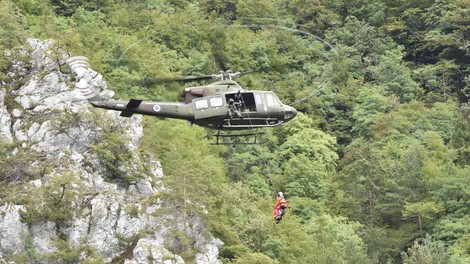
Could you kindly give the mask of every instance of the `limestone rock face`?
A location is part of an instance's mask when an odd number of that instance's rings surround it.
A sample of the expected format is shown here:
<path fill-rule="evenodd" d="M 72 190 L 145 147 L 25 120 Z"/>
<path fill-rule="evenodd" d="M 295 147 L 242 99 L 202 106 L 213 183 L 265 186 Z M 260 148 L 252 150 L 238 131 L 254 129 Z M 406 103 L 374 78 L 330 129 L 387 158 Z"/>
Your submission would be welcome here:
<path fill-rule="evenodd" d="M 119 117 L 117 112 L 95 109 L 89 104 L 82 94 L 74 89 L 74 78 L 63 62 L 65 58 L 57 55 L 51 42 L 28 39 L 27 61 L 14 62 L 8 74 L 12 79 L 0 85 L 0 142 L 11 147 L 5 157 L 11 160 L 3 169 L 11 187 L 11 196 L 0 200 L 0 263 L 18 263 L 27 259 L 31 263 L 58 263 L 59 259 L 80 263 L 89 260 L 107 263 L 118 261 L 122 263 L 184 263 L 183 258 L 174 252 L 176 247 L 171 239 L 175 230 L 193 238 L 194 263 L 219 263 L 218 254 L 222 242 L 209 235 L 198 215 L 183 216 L 175 210 L 164 210 L 172 206 L 157 194 L 165 190 L 162 180 L 163 172 L 159 162 L 143 156 L 138 150 L 143 133 L 142 117 L 138 115 L 128 118 Z M 103 144 L 110 134 L 124 138 L 126 152 L 118 155 L 128 155 L 128 161 L 116 164 L 115 169 L 128 178 L 118 180 L 105 161 L 115 154 Z M 107 87 L 100 74 L 96 73 L 93 78 L 93 84 L 101 89 L 100 93 L 106 98 L 113 94 Z"/>
<path fill-rule="evenodd" d="M 11 133 L 11 120 L 10 116 L 7 111 L 5 105 L 5 96 L 6 92 L 5 89 L 0 89 L 0 137 L 4 140 L 9 143 L 12 143 L 13 139 Z"/>
<path fill-rule="evenodd" d="M 7 251 L 15 253 L 20 253 L 21 248 L 16 245 L 21 244 L 22 240 L 21 234 L 25 233 L 29 230 L 26 225 L 20 222 L 20 216 L 18 212 L 21 207 L 17 205 L 11 204 L 6 204 L 0 207 L 0 212 L 3 212 L 0 216 L 0 230 L 3 232 L 0 232 L 0 247 L 3 251 Z"/>

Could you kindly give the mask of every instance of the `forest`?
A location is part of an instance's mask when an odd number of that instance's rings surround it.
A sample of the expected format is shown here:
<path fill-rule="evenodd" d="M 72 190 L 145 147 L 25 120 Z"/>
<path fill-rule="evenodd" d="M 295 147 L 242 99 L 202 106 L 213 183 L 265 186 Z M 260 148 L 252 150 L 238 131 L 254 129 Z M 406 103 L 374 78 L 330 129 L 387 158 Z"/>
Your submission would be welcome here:
<path fill-rule="evenodd" d="M 185 0 L 0 0 L 0 7 L 0 82 L 12 77 L 5 74 L 13 59 L 4 52 L 22 48 L 26 38 L 51 39 L 57 50 L 88 57 L 93 68 L 102 74 L 110 89 L 121 99 L 138 98 L 155 101 L 181 101 L 180 95 L 183 89 L 196 83 L 157 83 L 154 78 L 218 73 L 219 69 L 214 57 L 214 49 L 220 52 L 230 70 L 252 72 L 235 80 L 246 90 L 273 90 L 283 102 L 293 106 L 300 112 L 295 119 L 278 127 L 265 129 L 265 144 L 223 146 L 211 145 L 213 131 L 172 119 L 144 118 L 144 136 L 140 151 L 157 158 L 162 164 L 166 183 L 173 191 L 167 195 L 181 202 L 180 210 L 200 214 L 213 235 L 225 242 L 218 255 L 223 263 L 470 263 L 470 39 L 470 1 L 464 0 Z M 280 224 L 275 224 L 272 213 L 276 194 L 283 191 L 291 207 Z M 5 168 L 6 157 L 0 157 L 0 185 L 8 184 Z M 103 145 L 96 146 L 125 160 L 126 153 Z M 186 256 L 192 255 L 191 241 L 186 241 Z M 120 140 L 118 134 L 106 139 L 111 142 Z M 207 213 L 194 204 L 203 204 Z"/>

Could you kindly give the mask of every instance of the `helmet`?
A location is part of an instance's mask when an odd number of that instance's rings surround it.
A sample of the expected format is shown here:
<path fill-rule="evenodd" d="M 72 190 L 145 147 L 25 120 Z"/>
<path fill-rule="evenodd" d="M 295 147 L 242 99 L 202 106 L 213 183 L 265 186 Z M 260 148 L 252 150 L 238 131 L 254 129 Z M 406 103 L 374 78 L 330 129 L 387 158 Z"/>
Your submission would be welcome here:
<path fill-rule="evenodd" d="M 277 197 L 283 197 L 283 193 L 281 192 L 280 191 L 277 195 L 279 196 Z"/>

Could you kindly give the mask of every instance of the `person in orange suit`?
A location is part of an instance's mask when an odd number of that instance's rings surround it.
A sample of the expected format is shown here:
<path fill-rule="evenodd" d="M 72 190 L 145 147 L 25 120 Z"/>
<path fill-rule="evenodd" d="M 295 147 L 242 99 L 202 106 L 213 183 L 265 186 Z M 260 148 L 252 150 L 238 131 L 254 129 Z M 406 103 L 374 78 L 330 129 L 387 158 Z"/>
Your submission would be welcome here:
<path fill-rule="evenodd" d="M 291 208 L 289 204 L 287 202 L 282 192 L 280 192 L 277 194 L 277 198 L 276 203 L 273 209 L 274 217 L 276 221 L 276 223 L 279 223 L 282 219 L 282 218 L 285 213 L 285 209 L 288 208 L 290 209 Z"/>

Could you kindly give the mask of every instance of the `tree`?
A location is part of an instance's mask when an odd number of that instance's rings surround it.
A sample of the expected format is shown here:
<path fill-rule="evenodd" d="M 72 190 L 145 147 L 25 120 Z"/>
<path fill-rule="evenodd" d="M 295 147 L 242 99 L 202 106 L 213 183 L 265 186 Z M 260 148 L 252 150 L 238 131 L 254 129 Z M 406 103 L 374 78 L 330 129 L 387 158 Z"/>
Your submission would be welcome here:
<path fill-rule="evenodd" d="M 287 161 L 297 155 L 302 154 L 316 162 L 317 162 L 320 167 L 319 169 L 326 172 L 331 172 L 335 171 L 336 161 L 338 157 L 335 151 L 336 143 L 335 138 L 321 131 L 311 128 L 307 128 L 296 133 L 289 137 L 279 148 L 284 160 Z"/>
<path fill-rule="evenodd" d="M 21 14 L 21 10 L 14 4 L 8 0 L 2 0 L 0 10 L 0 50 L 5 51 L 11 49 L 23 44 L 25 37 L 25 33 L 26 22 L 25 17 Z M 3 53 L 2 56 L 6 56 Z"/>
<path fill-rule="evenodd" d="M 457 151 L 456 163 L 464 167 L 466 164 L 470 164 L 470 108 L 468 104 L 463 104 L 459 110 L 459 114 L 456 118 L 456 122 L 455 122 L 452 136 L 448 145 Z"/>
<path fill-rule="evenodd" d="M 415 62 L 419 66 L 430 64 L 424 67 L 434 68 L 442 83 L 439 84 L 439 89 L 438 94 L 451 93 L 458 96 L 461 102 L 466 102 L 468 97 L 463 89 L 465 86 L 465 77 L 469 73 L 462 69 L 468 68 L 468 61 L 469 54 L 465 42 L 469 35 L 468 25 L 468 14 L 470 7 L 467 1 L 456 1 L 434 1 L 430 2 L 422 1 L 410 2 L 410 5 L 397 5 L 394 9 L 394 15 L 388 24 L 384 27 L 394 39 L 405 47 L 409 60 Z M 434 79 L 430 78 L 431 85 Z M 422 82 L 427 81 L 422 78 Z"/>
<path fill-rule="evenodd" d="M 370 66 L 369 69 L 372 75 L 372 82 L 376 84 L 384 87 L 387 95 L 397 95 L 401 102 L 406 102 L 416 98 L 420 91 L 418 85 L 411 77 L 409 70 L 401 62 L 404 54 L 402 49 L 397 48 L 393 50 L 388 51 L 384 54 L 379 56 L 379 60 L 378 64 Z"/>
<path fill-rule="evenodd" d="M 93 114 L 95 125 L 96 127 L 101 129 L 101 133 L 97 133 L 97 137 L 91 142 L 90 147 L 91 153 L 96 156 L 102 167 L 94 168 L 102 171 L 105 176 L 110 180 L 117 180 L 122 182 L 128 184 L 143 177 L 145 173 L 145 169 L 139 158 L 131 149 L 128 142 L 129 142 L 130 138 L 125 136 L 125 129 L 122 125 L 119 120 L 108 119 L 109 117 L 109 113 L 96 111 Z"/>
<path fill-rule="evenodd" d="M 20 211 L 21 221 L 28 224 L 46 220 L 54 222 L 57 224 L 57 228 L 64 227 L 69 224 L 83 197 L 82 191 L 81 187 L 82 183 L 79 175 L 71 171 L 62 171 L 64 172 L 48 175 L 45 179 L 45 183 L 37 189 L 33 186 L 31 186 L 27 195 L 29 199 L 26 198 L 25 209 Z"/>
<path fill-rule="evenodd" d="M 11 1 L 7 0 L 2 0 L 0 3 L 0 49 L 1 53 L 0 60 L 0 81 L 6 79 L 5 71 L 10 65 L 11 61 L 14 57 L 11 50 L 20 46 L 23 44 L 26 37 L 26 22 L 24 17 L 16 6 Z"/>
<path fill-rule="evenodd" d="M 211 146 L 208 140 L 204 138 L 206 134 L 203 128 L 197 127 L 189 127 L 186 122 L 177 120 L 168 120 L 156 122 L 150 119 L 146 119 L 148 130 L 154 132 L 145 135 L 143 140 L 145 145 L 145 150 L 153 155 L 157 155 L 162 161 L 162 165 L 168 168 L 165 174 L 165 178 L 168 185 L 175 193 L 174 197 L 183 204 L 187 204 L 188 200 L 194 203 L 210 201 L 212 196 L 218 194 L 221 186 L 225 179 L 225 173 L 224 166 L 219 156 L 221 150 Z"/>
<path fill-rule="evenodd" d="M 451 164 L 446 164 L 440 168 L 436 176 L 429 181 L 431 198 L 438 203 L 443 204 L 446 212 L 446 215 L 460 218 L 470 214 L 470 210 L 466 201 L 470 201 L 470 180 L 467 176 L 470 171 L 470 167 L 467 166 L 462 168 Z"/>
<path fill-rule="evenodd" d="M 424 229 L 423 228 L 423 223 L 424 219 L 431 220 L 438 214 L 444 210 L 443 206 L 431 201 L 432 202 L 405 203 L 407 204 L 404 205 L 404 210 L 402 211 L 403 215 L 403 217 L 407 218 L 409 217 L 416 218 L 420 230 Z"/>
<path fill-rule="evenodd" d="M 371 136 L 368 130 L 369 126 L 375 122 L 378 113 L 384 113 L 391 108 L 393 109 L 393 105 L 391 102 L 393 97 L 388 98 L 383 95 L 383 91 L 382 87 L 364 87 L 358 97 L 358 101 L 355 105 L 352 117 L 356 120 L 352 128 L 352 132 L 355 132 L 357 136 L 363 137 L 367 139 L 371 137 Z"/>
<path fill-rule="evenodd" d="M 312 128 L 308 128 L 298 132 L 287 139 L 279 148 L 279 152 L 283 158 L 281 165 L 284 169 L 285 183 L 284 187 L 289 195 L 295 195 L 301 197 L 308 197 L 314 199 L 325 200 L 327 191 L 326 186 L 330 174 L 334 173 L 338 156 L 335 151 L 336 145 L 334 138 L 318 130 Z"/>
<path fill-rule="evenodd" d="M 83 7 L 88 10 L 96 10 L 102 8 L 108 7 L 112 2 L 109 0 L 95 0 L 91 1 L 79 0 L 51 0 L 51 3 L 54 7 L 56 14 L 67 17 L 73 15 L 77 9 L 77 8 L 82 7 Z"/>
<path fill-rule="evenodd" d="M 402 252 L 401 255 L 404 264 L 417 264 L 421 263 L 440 264 L 461 263 L 454 261 L 442 242 L 438 241 L 433 241 L 431 236 L 428 233 L 425 238 L 420 241 L 415 241 L 412 247 L 406 252 Z"/>
<path fill-rule="evenodd" d="M 369 67 L 377 65 L 381 62 L 381 56 L 385 55 L 389 52 L 397 52 L 397 44 L 389 37 L 383 34 L 378 30 L 364 21 L 359 20 L 357 17 L 349 16 L 345 18 L 344 26 L 338 27 L 333 27 L 327 31 L 327 39 L 340 50 L 340 55 L 351 58 L 351 61 L 341 60 L 342 63 L 347 63 L 352 76 L 356 78 L 361 78 L 360 81 L 369 81 L 372 76 L 371 75 Z M 398 61 L 401 57 L 397 57 Z"/>
<path fill-rule="evenodd" d="M 321 250 L 322 254 L 317 257 L 318 263 L 372 263 L 372 261 L 367 257 L 366 246 L 360 236 L 358 235 L 359 231 L 362 227 L 362 225 L 356 222 L 349 221 L 343 217 L 335 217 L 325 214 L 319 214 L 308 223 L 307 223 L 309 235 L 311 234 Z"/>
<path fill-rule="evenodd" d="M 288 12 L 287 13 L 293 16 L 297 23 L 301 25 L 310 32 L 317 34 L 322 33 L 326 29 L 340 23 L 339 20 L 339 16 L 335 13 L 322 1 L 317 1 L 295 0 L 293 1 L 287 1 L 284 3 L 281 2 Z"/>

